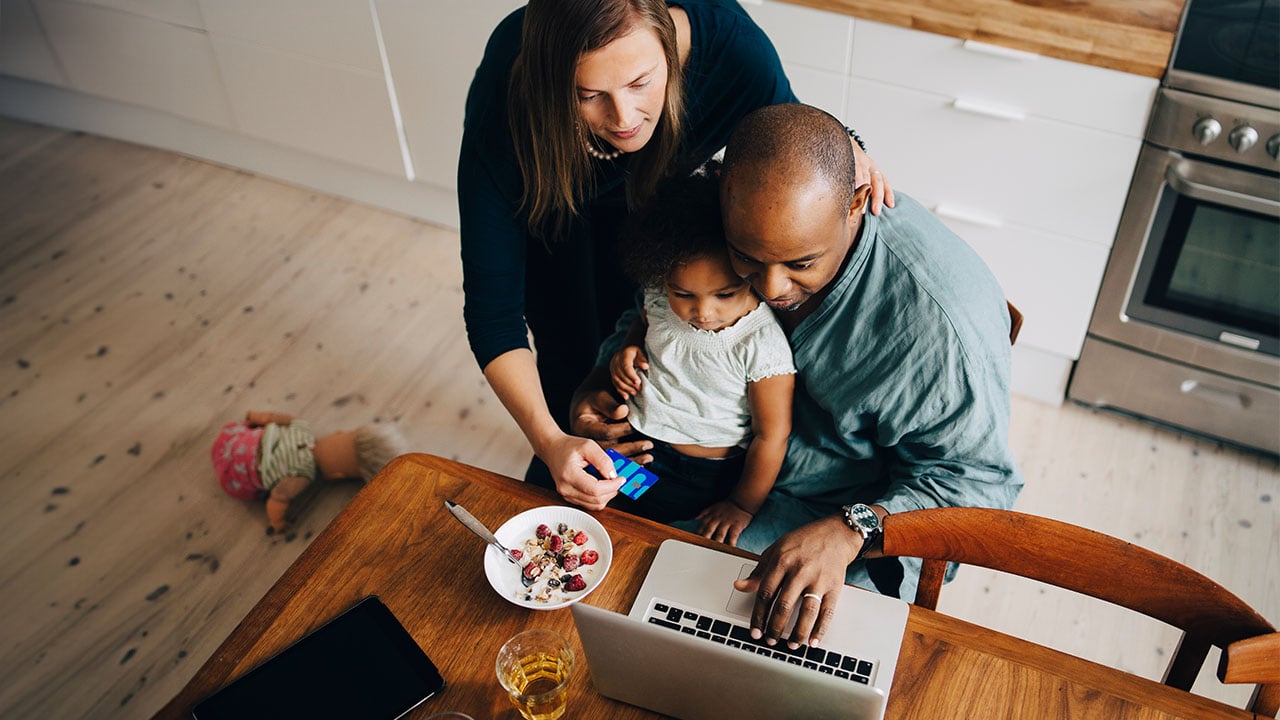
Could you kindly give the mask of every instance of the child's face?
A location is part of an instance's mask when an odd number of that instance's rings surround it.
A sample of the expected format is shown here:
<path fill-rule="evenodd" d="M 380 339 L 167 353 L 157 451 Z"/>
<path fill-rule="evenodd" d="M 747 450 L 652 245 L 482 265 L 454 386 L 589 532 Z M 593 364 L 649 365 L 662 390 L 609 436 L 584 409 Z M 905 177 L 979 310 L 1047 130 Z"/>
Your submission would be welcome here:
<path fill-rule="evenodd" d="M 670 306 L 679 318 L 702 330 L 717 331 L 730 326 L 757 306 L 758 301 L 751 292 L 749 284 L 734 272 L 726 254 L 715 257 L 699 256 L 675 267 L 666 277 L 665 288 Z"/>

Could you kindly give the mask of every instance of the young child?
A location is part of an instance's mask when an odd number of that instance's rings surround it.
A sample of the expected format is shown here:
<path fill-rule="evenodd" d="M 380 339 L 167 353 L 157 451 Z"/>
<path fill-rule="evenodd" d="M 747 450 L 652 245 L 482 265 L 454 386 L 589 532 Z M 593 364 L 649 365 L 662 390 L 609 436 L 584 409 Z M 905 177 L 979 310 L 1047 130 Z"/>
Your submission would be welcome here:
<path fill-rule="evenodd" d="M 629 420 L 636 431 L 654 440 L 652 469 L 660 480 L 637 501 L 619 495 L 613 506 L 668 523 L 696 517 L 701 535 L 733 545 L 766 499 L 781 466 L 788 441 L 795 369 L 787 338 L 770 310 L 732 269 L 722 229 L 717 183 L 713 176 L 697 175 L 669 182 L 630 223 L 623 240 L 623 266 L 645 290 L 642 316 L 634 324 L 610 364 L 611 381 L 629 406 Z"/>

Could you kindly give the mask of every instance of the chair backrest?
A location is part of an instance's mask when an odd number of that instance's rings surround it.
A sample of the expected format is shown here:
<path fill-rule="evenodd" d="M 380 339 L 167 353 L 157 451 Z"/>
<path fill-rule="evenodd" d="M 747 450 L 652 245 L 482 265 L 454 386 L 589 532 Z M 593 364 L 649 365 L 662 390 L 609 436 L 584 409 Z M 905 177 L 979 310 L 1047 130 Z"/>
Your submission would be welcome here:
<path fill-rule="evenodd" d="M 1280 708 L 1280 631 L 1236 641 L 1229 645 L 1221 655 L 1218 670 L 1218 678 L 1225 683 L 1254 683 L 1258 684 L 1249 705 L 1251 710 L 1264 716 L 1275 717 Z"/>
<path fill-rule="evenodd" d="M 980 566 L 1025 577 L 1094 597 L 1144 614 L 1183 630 L 1184 634 L 1162 680 L 1165 684 L 1189 691 L 1212 646 L 1223 648 L 1239 640 L 1272 632 L 1276 629 L 1237 596 L 1203 575 L 1171 559 L 1116 538 L 1056 520 L 1009 511 L 980 508 L 947 508 L 905 512 L 888 516 L 884 522 L 883 549 L 884 555 L 922 558 L 923 565 L 915 604 L 935 610 L 948 561 Z"/>
<path fill-rule="evenodd" d="M 1011 321 L 1009 337 L 1011 345 L 1015 344 L 1023 322 L 1023 314 L 1010 302 L 1006 301 Z"/>

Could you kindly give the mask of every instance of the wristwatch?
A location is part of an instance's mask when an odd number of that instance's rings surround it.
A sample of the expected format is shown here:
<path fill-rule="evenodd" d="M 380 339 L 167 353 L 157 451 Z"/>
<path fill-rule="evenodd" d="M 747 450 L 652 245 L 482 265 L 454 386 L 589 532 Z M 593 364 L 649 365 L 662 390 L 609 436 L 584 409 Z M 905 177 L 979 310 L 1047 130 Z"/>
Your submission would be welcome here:
<path fill-rule="evenodd" d="M 858 554 L 858 558 L 864 556 L 868 550 L 879 547 L 883 536 L 883 529 L 879 518 L 872 508 L 865 504 L 859 503 L 843 506 L 844 522 L 852 529 L 863 536 L 863 544 Z"/>

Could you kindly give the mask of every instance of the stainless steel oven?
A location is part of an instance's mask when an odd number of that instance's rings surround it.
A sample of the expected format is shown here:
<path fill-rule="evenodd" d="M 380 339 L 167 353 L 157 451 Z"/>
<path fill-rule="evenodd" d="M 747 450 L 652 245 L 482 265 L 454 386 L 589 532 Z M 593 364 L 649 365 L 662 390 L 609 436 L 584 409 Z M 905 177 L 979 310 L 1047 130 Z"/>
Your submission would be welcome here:
<path fill-rule="evenodd" d="M 1092 320 L 1067 394 L 1075 401 L 1116 410 L 1271 453 L 1280 453 L 1280 4 L 1275 0 L 1189 0 L 1170 66 L 1156 100 Z"/>

